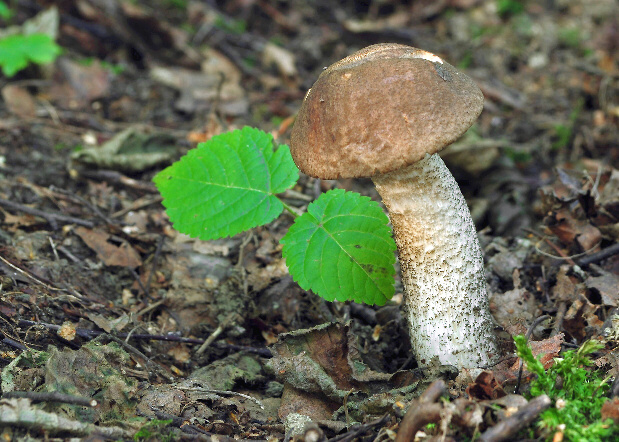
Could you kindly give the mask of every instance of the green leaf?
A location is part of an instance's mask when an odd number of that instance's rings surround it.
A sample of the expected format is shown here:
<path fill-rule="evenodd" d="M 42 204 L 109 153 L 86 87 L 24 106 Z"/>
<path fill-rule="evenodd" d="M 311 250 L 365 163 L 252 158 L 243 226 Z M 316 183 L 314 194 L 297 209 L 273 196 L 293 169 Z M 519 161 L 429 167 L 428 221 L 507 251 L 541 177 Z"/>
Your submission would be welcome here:
<path fill-rule="evenodd" d="M 291 274 L 302 288 L 310 290 L 329 301 L 336 299 L 340 301 L 352 300 L 369 304 L 383 305 L 394 295 L 394 285 L 395 242 L 392 237 L 387 217 L 379 205 L 367 197 L 340 189 L 334 189 L 322 195 L 308 207 L 307 212 L 296 219 L 294 223 L 281 241 L 284 245 L 282 253 Z"/>
<path fill-rule="evenodd" d="M 34 34 L 26 35 L 16 34 L 0 39 L 0 66 L 3 72 L 7 77 L 11 77 L 21 70 L 27 67 L 29 63 L 44 64 L 52 62 L 63 50 L 55 43 L 51 37 L 45 34 Z"/>
<path fill-rule="evenodd" d="M 13 15 L 13 13 L 9 8 L 4 1 L 0 1 L 0 18 L 4 20 L 6 20 L 10 19 Z"/>
<path fill-rule="evenodd" d="M 254 128 L 247 127 L 237 130 L 214 137 L 191 151 L 178 161 L 155 176 L 154 181 L 164 199 L 163 203 L 175 229 L 185 234 L 205 240 L 231 236 L 256 226 L 265 224 L 276 218 L 283 211 L 283 205 L 275 195 L 293 186 L 298 179 L 298 171 L 292 159 L 288 146 L 282 145 L 275 151 L 272 136 Z"/>

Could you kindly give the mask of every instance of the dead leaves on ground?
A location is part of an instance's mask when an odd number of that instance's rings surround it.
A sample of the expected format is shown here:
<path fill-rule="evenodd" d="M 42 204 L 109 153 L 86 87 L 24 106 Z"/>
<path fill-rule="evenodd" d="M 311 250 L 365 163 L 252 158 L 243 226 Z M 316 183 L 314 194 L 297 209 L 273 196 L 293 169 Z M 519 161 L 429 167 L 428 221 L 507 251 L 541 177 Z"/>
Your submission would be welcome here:
<path fill-rule="evenodd" d="M 0 310 L 6 321 L 21 317 L 61 323 L 70 318 L 62 345 L 77 345 L 80 338 L 68 339 L 78 327 L 112 332 L 131 330 L 206 337 L 234 311 L 245 316 L 225 331 L 219 344 L 272 344 L 282 333 L 348 314 L 315 302 L 290 280 L 278 249 L 278 226 L 256 231 L 252 237 L 205 243 L 185 239 L 171 231 L 161 210 L 145 210 L 158 200 L 150 198 L 147 170 L 180 154 L 187 145 L 168 144 L 164 159 L 143 151 L 107 150 L 105 140 L 119 141 L 129 123 L 144 121 L 174 134 L 177 141 L 200 142 L 247 117 L 257 121 L 281 120 L 279 134 L 284 136 L 303 93 L 298 85 L 318 73 L 327 58 L 345 54 L 350 48 L 332 25 L 311 26 L 311 9 L 280 11 L 264 1 L 230 2 L 217 11 L 207 2 L 189 2 L 186 23 L 198 31 L 191 39 L 183 27 L 171 25 L 171 17 L 149 11 L 145 3 L 78 1 L 61 2 L 60 13 L 75 20 L 62 20 L 56 26 L 62 45 L 75 52 L 64 55 L 45 75 L 48 81 L 30 85 L 8 84 L 1 90 L 7 114 L 13 117 L 0 122 L 2 128 L 17 134 L 29 120 L 48 125 L 49 131 L 78 134 L 74 143 L 34 131 L 33 148 L 22 148 L 23 137 L 13 136 L 2 144 L 2 171 L 20 170 L 20 158 L 29 164 L 42 145 L 88 146 L 73 157 L 87 167 L 112 169 L 73 176 L 71 188 L 88 201 L 79 201 L 10 176 L 1 186 L 2 197 L 97 223 L 95 227 L 68 228 L 52 232 L 45 219 L 2 208 L 3 229 L 8 233 L 3 251 L 22 272 L 3 268 Z M 384 356 L 366 343 L 358 345 L 344 326 L 331 325 L 282 337 L 276 345 L 275 372 L 285 387 L 264 371 L 261 359 L 212 349 L 212 359 L 195 357 L 189 344 L 144 342 L 140 346 L 179 379 L 191 371 L 193 363 L 205 364 L 207 370 L 193 373 L 190 381 L 160 388 L 152 384 L 137 394 L 128 386 L 129 395 L 147 416 L 181 419 L 179 424 L 221 434 L 245 431 L 246 437 L 264 436 L 253 420 L 278 423 L 279 394 L 285 390 L 279 416 L 287 417 L 306 409 L 314 418 L 326 418 L 334 431 L 344 427 L 342 413 L 361 416 L 388 410 L 397 415 L 397 399 L 408 398 L 423 373 L 407 372 L 386 379 L 366 369 L 358 354 L 366 354 L 376 361 L 393 356 L 394 348 L 387 348 Z M 613 315 L 618 302 L 618 260 L 614 257 L 578 268 L 579 260 L 619 240 L 619 172 L 589 161 L 584 174 L 560 168 L 557 182 L 543 190 L 542 212 L 546 229 L 526 239 L 494 241 L 487 249 L 493 296 L 492 309 L 501 325 L 511 334 L 522 333 L 542 313 L 561 321 L 554 337 L 543 339 L 554 324 L 544 324 L 534 331 L 532 345 L 549 365 L 563 344 L 602 334 L 616 342 L 619 330 Z M 367 20 L 355 15 L 334 18 L 356 41 L 396 32 L 410 36 L 409 24 L 436 18 L 439 37 L 433 44 L 447 55 L 472 63 L 488 101 L 480 123 L 481 132 L 513 135 L 520 140 L 490 141 L 482 167 L 477 154 L 475 168 L 459 165 L 473 174 L 487 169 L 510 148 L 529 154 L 527 139 L 553 141 L 557 134 L 538 125 L 542 113 L 565 123 L 555 106 L 539 106 L 550 102 L 572 103 L 572 95 L 580 93 L 592 102 L 599 98 L 599 107 L 586 115 L 591 121 L 574 128 L 574 148 L 594 154 L 609 145 L 608 158 L 612 158 L 616 106 L 608 99 L 615 67 L 611 45 L 594 40 L 591 51 L 601 50 L 599 64 L 571 69 L 564 84 L 570 93 L 548 101 L 546 83 L 562 71 L 556 55 L 557 35 L 547 35 L 552 55 L 503 44 L 506 38 L 492 29 L 514 32 L 506 21 L 474 0 L 391 4 L 369 11 Z M 498 405 L 506 415 L 521 406 L 509 393 L 518 366 L 491 370 L 470 381 L 450 384 L 455 394 L 467 387 L 472 400 Z M 244 16 L 287 30 L 280 46 L 256 32 L 226 33 L 220 27 L 232 25 L 235 7 Z M 505 204 L 485 204 L 499 216 L 520 222 L 524 217 L 520 209 L 529 203 L 526 185 L 508 188 Z M 29 345 L 59 344 L 57 333 L 6 327 L 5 338 Z M 143 360 L 116 360 L 115 370 L 125 370 L 128 378 L 148 379 Z M 462 51 L 470 41 L 492 46 L 492 56 L 468 60 Z M 209 388 L 242 390 L 259 396 L 268 413 L 249 399 L 208 392 Z M 544 28 L 544 20 L 553 18 L 537 7 L 533 23 L 555 34 L 558 27 Z M 166 235 L 160 262 L 154 263 L 159 238 L 153 231 Z M 463 44 L 454 51 L 444 44 L 447 33 Z M 375 337 L 381 342 L 391 330 L 382 322 Z M 616 367 L 612 352 L 597 361 Z M 37 373 L 24 369 L 24 381 L 38 380 Z M 69 155 L 65 153 L 43 157 L 49 164 Z M 492 31 L 472 40 L 472 28 Z M 613 23 L 607 19 L 605 37 L 610 43 Z M 429 27 L 422 26 L 418 38 L 430 39 Z M 53 178 L 68 180 L 62 164 Z M 612 417 L 617 407 L 610 402 L 603 413 Z M 518 110 L 520 119 L 505 112 L 502 107 Z M 535 37 L 516 39 L 528 47 Z M 502 45 L 509 57 L 495 57 Z M 207 50 L 195 50 L 205 42 L 212 43 Z M 93 367 L 87 364 L 84 375 L 93 375 Z M 72 380 L 56 377 L 55 386 Z M 472 7 L 470 17 L 458 13 Z M 131 137 L 130 146 L 144 144 Z M 74 384 L 84 387 L 78 375 Z M 453 12 L 440 17 L 449 6 Z M 571 52 L 562 47 L 561 57 Z"/>
<path fill-rule="evenodd" d="M 141 265 L 142 261 L 139 255 L 126 240 L 121 239 L 117 239 L 117 244 L 112 243 L 112 238 L 110 234 L 98 229 L 88 229 L 84 227 L 77 227 L 74 232 L 96 253 L 98 258 L 107 266 L 117 266 L 135 268 Z"/>
<path fill-rule="evenodd" d="M 540 210 L 545 216 L 543 220 L 543 232 L 531 231 L 528 239 L 518 239 L 500 245 L 497 239 L 486 247 L 489 266 L 498 279 L 491 294 L 491 307 L 498 322 L 512 334 L 524 333 L 532 320 L 541 314 L 539 300 L 545 300 L 544 310 L 555 316 L 559 323 L 557 331 L 562 331 L 577 342 L 604 334 L 608 325 L 606 321 L 613 315 L 619 301 L 619 253 L 611 254 L 607 257 L 595 260 L 596 253 L 617 244 L 619 237 L 616 232 L 619 221 L 619 172 L 600 163 L 588 162 L 588 169 L 578 173 L 565 169 L 558 169 L 555 182 L 541 189 L 541 203 Z M 526 260 L 530 266 L 525 270 L 521 265 Z M 498 289 L 512 285 L 512 289 Z M 535 261 L 537 268 L 531 265 Z"/>
<path fill-rule="evenodd" d="M 613 168 L 605 167 L 603 163 L 597 163 L 590 161 L 589 167 L 581 172 L 557 168 L 557 179 L 554 184 L 541 189 L 541 212 L 545 215 L 544 222 L 548 232 L 555 236 L 560 242 L 562 246 L 567 248 L 566 255 L 589 254 L 598 251 L 603 240 L 611 244 L 619 241 L 619 171 Z"/>

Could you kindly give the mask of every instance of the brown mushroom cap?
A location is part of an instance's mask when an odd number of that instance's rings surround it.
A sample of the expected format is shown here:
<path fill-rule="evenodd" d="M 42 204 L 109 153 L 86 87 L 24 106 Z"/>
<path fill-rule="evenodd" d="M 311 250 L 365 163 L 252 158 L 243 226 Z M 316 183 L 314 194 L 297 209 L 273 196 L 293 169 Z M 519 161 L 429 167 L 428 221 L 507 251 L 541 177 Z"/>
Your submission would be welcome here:
<path fill-rule="evenodd" d="M 483 96 L 479 88 L 470 78 L 436 56 L 428 52 L 400 44 L 377 44 L 365 48 L 332 65 L 323 72 L 307 94 L 300 108 L 291 136 L 291 151 L 295 162 L 301 171 L 312 176 L 327 179 L 358 177 L 369 177 L 401 168 L 439 151 L 460 137 L 476 120 L 483 108 Z"/>

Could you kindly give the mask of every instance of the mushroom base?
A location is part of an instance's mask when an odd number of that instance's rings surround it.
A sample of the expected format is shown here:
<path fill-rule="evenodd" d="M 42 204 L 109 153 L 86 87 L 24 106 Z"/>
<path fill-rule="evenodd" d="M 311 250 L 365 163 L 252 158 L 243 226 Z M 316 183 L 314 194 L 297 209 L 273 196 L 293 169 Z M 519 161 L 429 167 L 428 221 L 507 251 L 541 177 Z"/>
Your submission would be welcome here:
<path fill-rule="evenodd" d="M 388 210 L 398 250 L 404 287 L 404 313 L 409 324 L 411 344 L 419 365 L 426 366 L 437 362 L 463 368 L 479 367 L 491 364 L 498 356 L 494 325 L 489 310 L 482 254 L 474 225 L 464 198 L 455 180 L 439 156 L 435 153 L 408 167 L 374 177 L 373 181 Z"/>

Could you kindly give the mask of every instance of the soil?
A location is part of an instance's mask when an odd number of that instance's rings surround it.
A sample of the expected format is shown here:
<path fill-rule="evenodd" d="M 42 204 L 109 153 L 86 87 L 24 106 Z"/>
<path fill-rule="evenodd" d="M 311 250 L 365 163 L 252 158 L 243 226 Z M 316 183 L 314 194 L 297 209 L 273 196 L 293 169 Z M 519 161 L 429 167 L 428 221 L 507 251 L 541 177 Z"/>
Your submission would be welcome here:
<path fill-rule="evenodd" d="M 413 1 L 309 1 L 69 0 L 58 2 L 22 0 L 8 3 L 15 15 L 1 24 L 21 26 L 37 16 L 64 51 L 51 65 L 32 65 L 10 78 L 0 75 L 0 291 L 1 371 L 0 430 L 5 440 L 84 438 L 122 440 L 231 439 L 367 440 L 392 438 L 408 404 L 437 379 L 443 379 L 452 398 L 464 397 L 476 404 L 489 404 L 514 391 L 519 369 L 511 337 L 528 332 L 535 352 L 549 359 L 590 339 L 603 341 L 605 348 L 594 355 L 596 366 L 614 378 L 618 364 L 616 311 L 619 300 L 619 106 L 617 102 L 619 8 L 613 0 L 528 2 L 489 0 Z M 211 136 L 248 125 L 267 131 L 285 145 L 302 98 L 324 67 L 365 46 L 382 42 L 399 42 L 437 53 L 476 80 L 486 97 L 484 110 L 476 125 L 442 155 L 469 202 L 485 253 L 490 302 L 506 357 L 483 373 L 446 367 L 418 368 L 399 311 L 402 287 L 398 279 L 394 299 L 384 307 L 325 301 L 295 284 L 284 265 L 279 242 L 292 221 L 285 213 L 272 223 L 235 237 L 205 242 L 186 237 L 172 229 L 152 179 L 157 172 Z M 320 181 L 304 176 L 285 200 L 301 210 L 323 191 L 338 186 L 379 199 L 369 180 Z M 479 427 L 466 422 L 451 426 L 447 435 L 461 441 L 494 425 L 487 420 Z"/>

